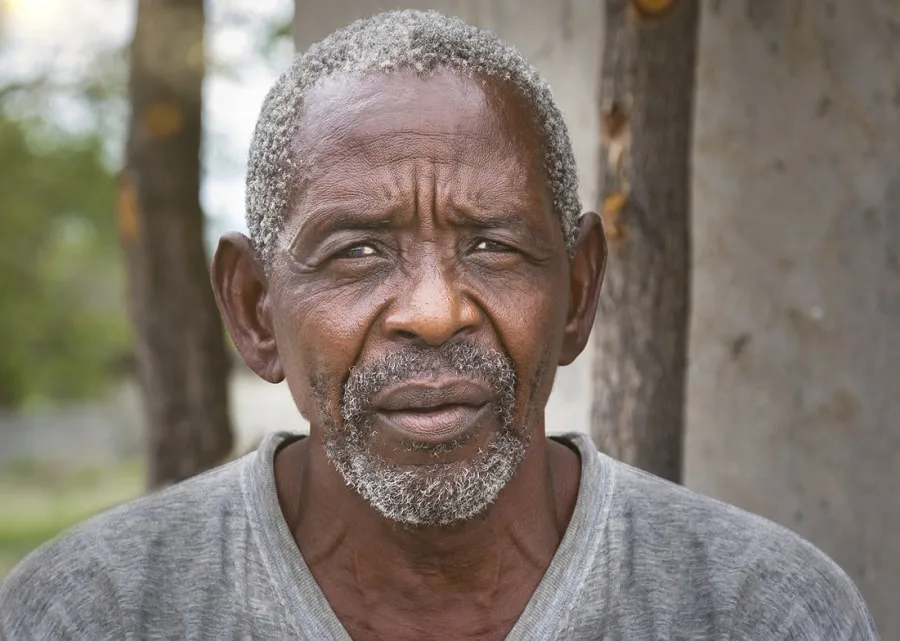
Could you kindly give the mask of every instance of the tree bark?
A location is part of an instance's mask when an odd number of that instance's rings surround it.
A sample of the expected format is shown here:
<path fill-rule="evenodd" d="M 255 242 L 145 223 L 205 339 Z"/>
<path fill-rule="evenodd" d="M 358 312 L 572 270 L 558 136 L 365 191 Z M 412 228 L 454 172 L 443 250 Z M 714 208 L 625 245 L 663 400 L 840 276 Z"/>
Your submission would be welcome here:
<path fill-rule="evenodd" d="M 600 85 L 602 215 L 610 246 L 607 274 L 595 329 L 594 402 L 592 413 L 592 431 L 599 448 L 614 457 L 675 482 L 681 482 L 687 359 L 690 286 L 690 167 L 692 117 L 699 10 L 697 0 L 606 0 L 606 19 Z"/>
<path fill-rule="evenodd" d="M 204 12 L 202 0 L 138 0 L 137 23 L 131 50 L 129 91 L 131 114 L 125 164 L 120 179 L 119 218 L 120 232 L 129 274 L 129 295 L 139 375 L 148 428 L 148 483 L 151 488 L 177 482 L 219 464 L 230 454 L 233 444 L 227 389 L 229 367 L 223 331 L 209 282 L 207 258 L 204 247 L 204 215 L 199 202 L 202 92 L 204 73 Z"/>

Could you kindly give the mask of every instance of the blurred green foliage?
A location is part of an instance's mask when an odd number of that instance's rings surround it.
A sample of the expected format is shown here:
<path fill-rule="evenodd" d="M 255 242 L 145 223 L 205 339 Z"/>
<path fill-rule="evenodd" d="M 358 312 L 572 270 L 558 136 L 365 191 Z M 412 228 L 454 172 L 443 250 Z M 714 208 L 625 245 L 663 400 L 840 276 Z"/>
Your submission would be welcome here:
<path fill-rule="evenodd" d="M 115 371 L 114 365 L 126 358 L 130 350 L 123 292 L 123 269 L 119 251 L 115 214 L 115 178 L 104 159 L 103 140 L 98 132 L 72 132 L 52 128 L 42 120 L 18 118 L 0 111 L 0 324 L 0 336 L 6 337 L 0 353 L 0 407 L 26 409 L 49 401 L 81 398 L 103 393 Z"/>
<path fill-rule="evenodd" d="M 64 51 L 49 53 L 28 75 L 10 73 L 4 57 L 10 51 L 3 24 L 4 1 L 0 0 L 0 341 L 0 409 L 33 409 L 59 401 L 101 396 L 132 358 L 125 302 L 125 273 L 117 237 L 115 167 L 120 165 L 127 121 L 128 43 L 97 45 L 86 66 L 66 65 Z M 209 30 L 235 28 L 254 34 L 256 51 L 264 58 L 278 57 L 291 49 L 291 16 L 261 19 L 253 12 L 231 10 L 224 4 L 218 6 L 218 21 Z M 211 73 L 226 74 L 233 72 L 226 61 L 209 60 Z"/>

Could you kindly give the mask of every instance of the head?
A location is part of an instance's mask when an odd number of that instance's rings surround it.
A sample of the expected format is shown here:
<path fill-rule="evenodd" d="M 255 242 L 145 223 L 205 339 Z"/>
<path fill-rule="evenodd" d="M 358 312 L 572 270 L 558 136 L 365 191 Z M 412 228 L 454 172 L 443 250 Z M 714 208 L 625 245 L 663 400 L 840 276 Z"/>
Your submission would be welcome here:
<path fill-rule="evenodd" d="M 251 147 L 247 188 L 248 239 L 236 233 L 223 236 L 214 261 L 213 284 L 229 332 L 251 370 L 272 383 L 286 378 L 299 410 L 311 423 L 310 447 L 319 447 L 347 483 L 385 517 L 411 525 L 451 525 L 485 512 L 515 475 L 536 437 L 543 438 L 543 414 L 557 366 L 570 363 L 585 347 L 594 315 L 605 263 L 604 237 L 595 214 L 580 215 L 575 164 L 565 124 L 546 84 L 516 51 L 489 33 L 433 12 L 402 11 L 382 14 L 336 32 L 295 60 L 266 98 Z"/>

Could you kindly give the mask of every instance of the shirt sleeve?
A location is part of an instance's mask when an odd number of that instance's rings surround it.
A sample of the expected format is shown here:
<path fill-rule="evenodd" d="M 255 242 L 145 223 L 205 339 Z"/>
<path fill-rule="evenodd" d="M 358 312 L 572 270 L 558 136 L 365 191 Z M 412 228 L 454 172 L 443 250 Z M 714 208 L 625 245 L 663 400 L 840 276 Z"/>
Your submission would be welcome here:
<path fill-rule="evenodd" d="M 742 598 L 736 609 L 730 636 L 731 641 L 754 641 L 764 639 L 787 641 L 880 641 L 872 618 L 860 592 L 852 581 L 840 567 L 823 553 L 810 544 L 804 542 L 784 556 L 768 549 L 766 555 L 761 556 L 757 567 L 741 590 Z"/>
<path fill-rule="evenodd" d="M 830 603 L 826 600 L 808 602 L 799 607 L 796 615 L 789 618 L 780 634 L 774 637 L 786 641 L 802 641 L 818 639 L 833 639 L 837 641 L 879 641 L 879 637 L 875 629 L 873 621 L 864 602 L 854 588 L 855 594 L 842 603 Z"/>
<path fill-rule="evenodd" d="M 114 586 L 93 548 L 76 536 L 52 542 L 29 555 L 0 583 L 0 640 L 7 641 L 50 639 L 65 641 L 125 639 L 122 616 Z"/>

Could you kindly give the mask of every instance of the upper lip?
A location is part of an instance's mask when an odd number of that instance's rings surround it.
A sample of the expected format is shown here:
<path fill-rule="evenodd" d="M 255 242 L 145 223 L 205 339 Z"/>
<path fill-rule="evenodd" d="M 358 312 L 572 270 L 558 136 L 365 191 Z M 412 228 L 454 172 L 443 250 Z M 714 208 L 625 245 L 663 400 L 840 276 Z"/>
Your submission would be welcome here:
<path fill-rule="evenodd" d="M 458 405 L 476 407 L 483 406 L 491 400 L 492 391 L 487 383 L 470 379 L 446 379 L 434 381 L 407 382 L 390 386 L 375 395 L 372 405 L 376 411 L 428 411 L 444 406 Z"/>

